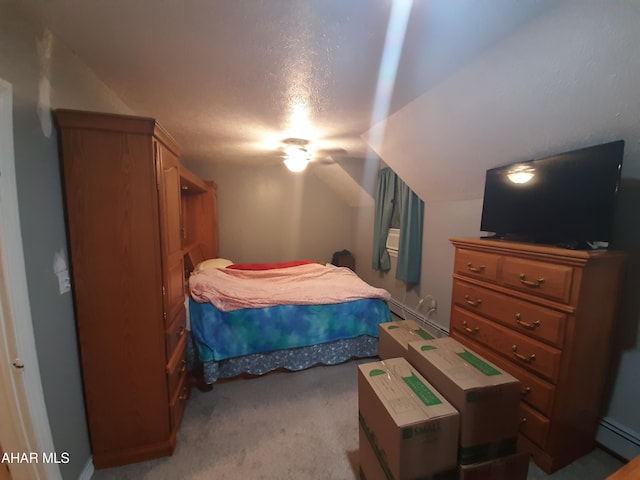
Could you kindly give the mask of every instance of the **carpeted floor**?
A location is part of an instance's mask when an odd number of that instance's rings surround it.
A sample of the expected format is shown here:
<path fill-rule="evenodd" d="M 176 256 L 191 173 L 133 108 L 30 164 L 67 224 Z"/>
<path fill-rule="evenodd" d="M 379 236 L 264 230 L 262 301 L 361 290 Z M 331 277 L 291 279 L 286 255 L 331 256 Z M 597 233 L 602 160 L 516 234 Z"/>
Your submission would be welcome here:
<path fill-rule="evenodd" d="M 128 466 L 96 471 L 92 480 L 185 480 L 286 479 L 305 480 L 353 480 L 358 478 L 357 366 L 361 361 L 328 367 L 317 367 L 297 373 L 274 373 L 263 377 L 217 384 L 208 394 L 194 390 L 186 410 L 174 456 Z M 601 450 L 597 449 L 581 460 L 551 475 L 547 475 L 531 463 L 528 480 L 602 480 L 622 466 L 622 462 Z"/>

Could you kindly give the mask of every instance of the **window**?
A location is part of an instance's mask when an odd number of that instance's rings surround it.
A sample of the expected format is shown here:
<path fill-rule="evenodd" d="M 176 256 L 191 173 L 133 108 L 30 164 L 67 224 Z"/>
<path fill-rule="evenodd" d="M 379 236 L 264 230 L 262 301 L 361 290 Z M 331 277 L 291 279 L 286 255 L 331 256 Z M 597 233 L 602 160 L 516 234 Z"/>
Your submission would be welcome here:
<path fill-rule="evenodd" d="M 394 222 L 396 217 L 399 230 L 397 251 L 398 259 L 396 278 L 410 284 L 419 283 L 420 276 L 424 209 L 424 203 L 389 167 L 379 170 L 375 206 L 374 230 L 372 268 L 379 271 L 388 271 L 390 267 L 390 254 L 387 247 L 390 237 L 390 229 L 395 227 Z M 392 237 L 391 242 L 396 238 Z"/>

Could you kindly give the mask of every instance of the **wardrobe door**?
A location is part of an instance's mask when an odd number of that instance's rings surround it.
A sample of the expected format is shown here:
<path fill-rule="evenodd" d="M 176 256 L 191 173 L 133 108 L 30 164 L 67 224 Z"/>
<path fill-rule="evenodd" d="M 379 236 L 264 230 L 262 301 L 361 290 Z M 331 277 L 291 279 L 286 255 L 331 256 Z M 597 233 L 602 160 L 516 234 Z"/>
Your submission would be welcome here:
<path fill-rule="evenodd" d="M 155 144 L 159 178 L 158 183 L 160 191 L 160 202 L 161 236 L 162 242 L 165 297 L 165 321 L 167 326 L 173 321 L 175 316 L 184 310 L 184 279 L 180 213 L 181 205 L 180 174 L 178 157 L 161 143 L 157 141 Z"/>
<path fill-rule="evenodd" d="M 166 358 L 167 374 L 171 375 L 173 365 L 179 364 L 185 355 L 186 315 L 184 304 L 184 273 L 182 243 L 180 164 L 177 155 L 160 141 L 155 141 L 156 160 L 160 195 L 160 216 L 163 256 L 164 328 L 167 340 Z M 174 385 L 169 381 L 168 397 L 171 413 L 171 431 L 176 432 L 179 425 L 178 419 L 182 418 L 181 411 L 184 407 L 186 398 L 180 391 L 182 384 Z"/>
<path fill-rule="evenodd" d="M 116 458 L 132 456 L 143 446 L 161 442 L 169 436 L 168 422 L 158 422 L 158 416 L 166 412 L 166 382 L 159 364 L 158 352 L 163 352 L 164 338 L 162 329 L 153 328 L 154 320 L 162 316 L 162 294 L 158 286 L 161 276 L 157 191 L 150 141 L 143 136 L 121 131 L 117 120 L 96 126 L 87 122 L 84 115 L 60 114 L 62 161 L 75 312 L 82 367 L 86 407 L 95 466 L 99 467 L 116 463 Z"/>
<path fill-rule="evenodd" d="M 178 157 L 169 149 L 157 140 L 154 144 L 156 151 L 156 155 L 159 166 L 158 171 L 160 175 L 159 181 L 161 202 L 161 223 L 164 254 L 168 257 L 177 256 L 182 256 L 180 211 L 181 205 L 180 168 Z"/>

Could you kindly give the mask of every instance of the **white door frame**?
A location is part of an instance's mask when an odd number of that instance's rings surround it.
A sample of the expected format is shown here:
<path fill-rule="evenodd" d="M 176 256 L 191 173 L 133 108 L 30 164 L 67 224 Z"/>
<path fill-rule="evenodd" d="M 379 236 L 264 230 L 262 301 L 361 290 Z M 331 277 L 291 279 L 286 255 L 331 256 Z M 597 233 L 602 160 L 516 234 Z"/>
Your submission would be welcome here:
<path fill-rule="evenodd" d="M 39 462 L 29 463 L 11 463 L 10 466 L 14 480 L 28 479 L 57 480 L 62 478 L 58 464 L 42 462 L 42 453 L 51 454 L 55 451 L 45 404 L 37 356 L 29 301 L 19 216 L 13 141 L 12 85 L 0 79 L 0 352 L 0 386 L 2 393 L 0 397 L 0 434 L 4 451 L 8 453 L 37 453 Z"/>

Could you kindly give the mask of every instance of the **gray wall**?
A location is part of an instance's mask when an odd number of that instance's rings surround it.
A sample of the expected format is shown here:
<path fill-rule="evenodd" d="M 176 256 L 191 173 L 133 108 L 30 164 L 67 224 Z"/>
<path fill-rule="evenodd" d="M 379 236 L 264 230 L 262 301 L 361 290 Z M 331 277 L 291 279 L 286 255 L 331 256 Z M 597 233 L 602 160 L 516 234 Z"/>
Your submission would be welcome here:
<path fill-rule="evenodd" d="M 333 252 L 352 248 L 353 210 L 313 173 L 313 165 L 300 174 L 289 172 L 283 165 L 263 166 L 233 166 L 229 165 L 207 166 L 186 162 L 187 167 L 203 178 L 212 179 L 217 183 L 220 242 L 219 255 L 238 263 L 275 262 L 302 259 L 309 259 L 330 262 Z"/>
<path fill-rule="evenodd" d="M 640 57 L 636 51 L 640 41 L 640 5 L 637 1 L 587 2 L 564 1 L 476 58 L 453 75 L 390 117 L 384 125 L 386 135 L 382 144 L 370 145 L 426 202 L 422 282 L 406 296 L 408 306 L 414 306 L 420 295 L 433 294 L 438 298 L 438 322 L 448 326 L 453 252 L 447 238 L 460 235 L 478 236 L 485 170 L 490 167 L 543 156 L 620 138 L 626 140 L 623 175 L 626 180 L 640 178 Z M 617 245 L 633 253 L 615 345 L 616 349 L 611 379 L 612 389 L 607 416 L 640 440 L 640 418 L 633 403 L 640 395 L 637 373 L 640 369 L 639 312 L 637 298 L 637 266 L 640 199 L 627 187 L 625 213 L 617 221 Z M 386 276 L 375 282 L 377 273 L 360 271 L 362 275 L 378 284 L 391 286 L 394 297 L 400 300 L 405 293 Z M 362 226 L 357 243 L 359 257 L 366 253 L 368 227 Z"/>
<path fill-rule="evenodd" d="M 374 271 L 370 268 L 372 255 L 373 208 L 359 208 L 355 245 L 357 256 L 366 259 L 358 273 L 366 281 L 389 291 L 394 299 L 408 307 L 416 310 L 420 300 L 426 296 L 431 296 L 436 299 L 437 311 L 429 315 L 430 319 L 440 325 L 443 329 L 448 330 L 449 324 L 451 293 L 451 280 L 454 252 L 448 239 L 452 237 L 480 237 L 479 218 L 482 207 L 482 199 L 430 203 L 425 205 L 421 276 L 420 284 L 409 286 L 395 279 L 396 259 L 391 257 L 391 269 L 387 272 Z"/>
<path fill-rule="evenodd" d="M 61 252 L 68 259 L 56 137 L 51 125 L 48 105 L 128 113 L 127 108 L 65 48 L 29 22 L 16 4 L 3 2 L 0 7 L 0 77 L 13 85 L 14 144 L 20 218 L 34 334 L 46 405 L 56 452 L 69 452 L 70 463 L 59 465 L 64 479 L 76 479 L 90 458 L 90 445 L 86 426 L 71 293 L 60 295 L 57 278 L 53 272 L 54 255 Z"/>

